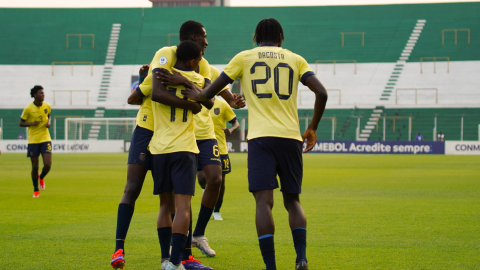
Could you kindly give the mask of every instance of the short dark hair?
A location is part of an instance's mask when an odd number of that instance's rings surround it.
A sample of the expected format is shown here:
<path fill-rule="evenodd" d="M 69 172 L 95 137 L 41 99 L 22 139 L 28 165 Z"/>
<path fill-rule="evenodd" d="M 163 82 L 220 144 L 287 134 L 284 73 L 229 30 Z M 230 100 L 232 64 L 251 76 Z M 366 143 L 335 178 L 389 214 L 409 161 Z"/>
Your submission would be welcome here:
<path fill-rule="evenodd" d="M 187 20 L 189 21 L 184 22 L 181 26 L 179 34 L 180 41 L 190 40 L 192 35 L 195 35 L 202 34 L 204 26 L 199 22 L 191 20 Z"/>
<path fill-rule="evenodd" d="M 276 19 L 272 18 L 267 18 L 260 21 L 257 25 L 253 39 L 256 44 L 259 45 L 265 42 L 269 42 L 278 43 L 284 40 L 284 33 L 281 25 Z"/>
<path fill-rule="evenodd" d="M 201 50 L 202 52 L 200 45 L 193 41 L 187 40 L 188 41 L 183 41 L 178 45 L 176 53 L 177 57 L 177 60 L 179 60 L 185 63 L 186 62 L 190 60 L 195 59 L 201 55 Z"/>
<path fill-rule="evenodd" d="M 45 89 L 43 87 L 39 85 L 35 85 L 31 90 L 30 95 L 31 93 L 31 97 L 35 97 L 33 96 L 38 92 L 36 91 L 41 90 Z"/>

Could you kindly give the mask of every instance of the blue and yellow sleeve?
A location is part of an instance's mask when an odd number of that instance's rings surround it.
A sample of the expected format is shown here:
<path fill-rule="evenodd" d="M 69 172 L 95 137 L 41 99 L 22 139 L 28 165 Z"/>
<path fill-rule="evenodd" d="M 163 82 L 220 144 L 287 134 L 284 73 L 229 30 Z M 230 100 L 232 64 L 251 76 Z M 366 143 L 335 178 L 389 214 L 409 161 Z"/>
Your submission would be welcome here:
<path fill-rule="evenodd" d="M 234 57 L 225 68 L 223 71 L 220 76 L 224 79 L 230 84 L 234 82 L 237 78 L 242 77 L 243 73 L 244 54 L 241 52 Z"/>
<path fill-rule="evenodd" d="M 23 120 L 27 121 L 29 116 L 29 107 L 27 107 L 29 106 L 25 107 L 22 113 L 21 118 Z"/>
<path fill-rule="evenodd" d="M 173 49 L 176 47 L 163 47 L 163 48 L 156 52 L 156 53 L 150 65 L 150 70 L 153 71 L 148 74 L 154 73 L 160 69 L 160 68 L 164 68 L 170 71 L 175 64 L 176 62 L 176 50 Z"/>
<path fill-rule="evenodd" d="M 309 76 L 314 75 L 315 75 L 311 69 L 307 62 L 302 56 L 298 55 L 296 55 L 297 57 L 298 68 L 299 74 L 299 81 L 301 81 L 305 86 L 305 81 Z"/>

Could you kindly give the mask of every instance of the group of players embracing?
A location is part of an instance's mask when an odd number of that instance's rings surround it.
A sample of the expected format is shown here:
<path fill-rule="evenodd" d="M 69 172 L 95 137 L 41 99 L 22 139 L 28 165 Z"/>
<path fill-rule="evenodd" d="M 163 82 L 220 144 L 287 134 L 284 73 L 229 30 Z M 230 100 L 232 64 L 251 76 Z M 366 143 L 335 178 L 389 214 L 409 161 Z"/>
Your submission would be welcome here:
<path fill-rule="evenodd" d="M 324 111 L 327 100 L 326 90 L 311 70 L 304 58 L 281 47 L 284 37 L 283 29 L 276 19 L 264 19 L 257 25 L 254 40 L 259 47 L 236 54 L 221 74 L 202 57 L 208 44 L 206 30 L 201 23 L 189 20 L 182 24 L 179 35 L 181 43 L 177 46 L 164 47 L 157 51 L 150 65 L 144 65 L 140 70 L 141 81 L 137 89 L 129 96 L 128 103 L 141 105 L 137 118 L 137 125 L 132 136 L 128 159 L 127 182 L 118 210 L 117 222 L 116 245 L 111 264 L 116 269 L 125 267 L 124 243 L 130 222 L 133 215 L 135 202 L 140 193 L 147 171 L 151 170 L 154 181 L 154 194 L 160 197 L 160 208 L 157 220 L 157 228 L 161 251 L 161 269 L 212 269 L 194 258 L 191 251 L 191 246 L 199 248 L 204 255 L 212 257 L 216 255 L 205 236 L 205 229 L 212 215 L 217 219 L 222 219 L 219 212 L 223 199 L 226 173 L 231 172 L 225 138 L 238 128 L 238 123 L 232 109 L 244 108 L 247 100 L 249 106 L 248 159 L 248 175 L 249 189 L 256 201 L 256 225 L 260 248 L 267 270 L 276 270 L 274 242 L 273 203 L 273 190 L 279 187 L 278 174 L 285 207 L 289 214 L 289 221 L 297 256 L 294 269 L 308 269 L 306 254 L 306 218 L 299 199 L 303 174 L 302 152 L 309 152 L 317 142 L 316 129 Z M 297 108 L 297 82 L 301 82 L 314 92 L 316 99 L 312 121 L 302 137 L 299 128 Z M 197 176 L 204 191 L 195 230 L 192 230 L 192 218 L 191 199 L 194 194 Z M 241 81 L 246 99 L 231 93 L 226 86 L 237 78 Z M 226 129 L 226 122 L 231 122 L 231 128 Z M 224 99 L 214 98 L 218 95 Z M 304 140 L 307 146 L 303 149 Z"/>

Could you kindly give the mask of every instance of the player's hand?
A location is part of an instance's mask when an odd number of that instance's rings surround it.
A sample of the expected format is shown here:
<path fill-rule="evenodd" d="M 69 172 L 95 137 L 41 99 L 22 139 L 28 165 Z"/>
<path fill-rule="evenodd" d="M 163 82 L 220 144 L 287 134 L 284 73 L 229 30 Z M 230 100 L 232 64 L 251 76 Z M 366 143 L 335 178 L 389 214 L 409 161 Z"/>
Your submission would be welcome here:
<path fill-rule="evenodd" d="M 308 128 L 307 129 L 303 135 L 301 139 L 305 142 L 306 139 L 306 145 L 307 143 L 305 150 L 302 152 L 305 153 L 311 150 L 315 145 L 317 141 L 317 135 L 315 130 Z"/>
<path fill-rule="evenodd" d="M 145 64 L 147 65 L 143 65 L 139 70 L 139 74 L 144 78 L 147 77 L 148 73 L 142 74 L 147 71 L 148 71 L 148 70 L 150 66 L 149 64 Z"/>
<path fill-rule="evenodd" d="M 199 92 L 195 90 L 190 88 L 186 88 L 186 90 L 183 90 L 182 93 L 183 95 L 192 100 L 197 101 L 197 97 L 199 93 Z"/>
<path fill-rule="evenodd" d="M 230 130 L 231 129 L 221 129 L 225 132 L 226 136 L 230 136 L 232 134 Z"/>
<path fill-rule="evenodd" d="M 50 128 L 51 127 L 51 123 L 49 122 L 46 123 L 46 128 Z"/>
<path fill-rule="evenodd" d="M 238 97 L 236 94 L 233 94 L 234 100 L 234 107 L 232 108 L 236 109 L 243 108 L 246 106 L 246 102 L 243 96 L 239 95 Z"/>
<path fill-rule="evenodd" d="M 38 121 L 34 121 L 34 123 L 33 121 L 31 125 L 33 126 L 37 126 L 42 122 Z"/>
<path fill-rule="evenodd" d="M 192 112 L 193 114 L 197 114 L 202 110 L 202 106 L 201 104 L 196 102 L 192 102 Z"/>
<path fill-rule="evenodd" d="M 174 70 L 172 70 L 173 74 L 171 73 L 167 70 L 163 68 L 161 68 L 161 73 L 156 73 L 158 79 L 160 80 L 162 84 L 167 85 L 184 85 L 188 83 L 188 80 L 179 73 Z"/>

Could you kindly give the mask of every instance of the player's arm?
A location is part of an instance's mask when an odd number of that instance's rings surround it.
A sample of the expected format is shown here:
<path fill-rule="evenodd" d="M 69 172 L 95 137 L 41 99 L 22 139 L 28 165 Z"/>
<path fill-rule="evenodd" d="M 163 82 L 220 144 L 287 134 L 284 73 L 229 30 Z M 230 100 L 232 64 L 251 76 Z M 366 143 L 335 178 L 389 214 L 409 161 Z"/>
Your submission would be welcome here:
<path fill-rule="evenodd" d="M 22 127 L 37 126 L 41 123 L 38 121 L 30 122 L 26 122 L 29 116 L 29 112 L 27 108 L 25 108 L 22 113 L 19 124 L 20 127 Z"/>
<path fill-rule="evenodd" d="M 232 126 L 228 129 L 223 129 L 227 137 L 228 136 L 229 136 L 239 128 L 239 124 L 236 117 L 228 122 L 232 124 Z"/>
<path fill-rule="evenodd" d="M 173 74 L 171 73 L 167 70 L 163 68 L 160 68 L 161 72 L 156 72 L 157 79 L 159 79 L 163 85 L 182 85 L 186 87 L 186 88 L 193 89 L 199 92 L 203 90 L 182 75 L 174 70 L 172 70 Z M 200 103 L 210 110 L 213 106 L 214 104 L 214 100 L 213 98 L 207 101 L 203 101 Z"/>
<path fill-rule="evenodd" d="M 21 118 L 19 124 L 20 127 L 38 126 L 40 123 L 39 121 L 29 122 L 25 122 L 27 121 Z"/>
<path fill-rule="evenodd" d="M 314 111 L 312 119 L 307 129 L 303 135 L 302 138 L 303 141 L 307 140 L 307 145 L 303 153 L 305 153 L 311 150 L 315 145 L 317 141 L 317 137 L 316 132 L 318 125 L 325 110 L 326 105 L 328 97 L 327 92 L 325 88 L 321 83 L 316 76 L 308 76 L 305 80 L 304 84 L 308 86 L 308 87 L 315 95 L 315 100 Z"/>
<path fill-rule="evenodd" d="M 151 97 L 152 101 L 158 102 L 170 106 L 190 110 L 195 114 L 199 113 L 201 110 L 201 105 L 195 102 L 187 101 L 189 100 L 184 100 L 179 98 L 175 95 L 169 92 L 157 77 L 158 76 L 153 76 L 152 81 L 153 84 L 152 89 Z"/>
<path fill-rule="evenodd" d="M 184 95 L 193 100 L 200 101 L 198 102 L 205 101 L 211 99 L 221 91 L 228 83 L 224 78 L 220 76 L 209 86 L 204 89 L 200 92 L 189 89 L 185 90 L 185 91 Z"/>
<path fill-rule="evenodd" d="M 133 105 L 141 105 L 143 101 L 143 97 L 138 94 L 137 91 L 133 91 L 130 95 L 127 100 L 127 103 Z M 148 70 L 150 66 L 149 64 L 145 64 L 147 65 L 143 65 L 139 70 L 139 85 L 141 84 L 148 75 Z"/>
<path fill-rule="evenodd" d="M 246 105 L 245 99 L 241 96 L 237 96 L 236 94 L 232 94 L 230 90 L 228 89 L 223 90 L 220 94 L 222 97 L 232 108 L 237 109 L 244 108 Z"/>
<path fill-rule="evenodd" d="M 51 114 L 48 115 L 48 120 L 46 124 L 46 128 L 50 128 L 51 126 Z"/>

